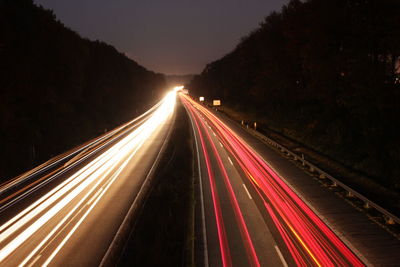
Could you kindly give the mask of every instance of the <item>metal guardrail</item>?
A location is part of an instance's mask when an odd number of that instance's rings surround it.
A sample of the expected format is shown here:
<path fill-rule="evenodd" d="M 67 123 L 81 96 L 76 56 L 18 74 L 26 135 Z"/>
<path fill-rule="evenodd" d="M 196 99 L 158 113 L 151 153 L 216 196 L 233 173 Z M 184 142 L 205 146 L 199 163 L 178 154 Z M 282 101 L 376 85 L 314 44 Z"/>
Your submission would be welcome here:
<path fill-rule="evenodd" d="M 256 131 L 250 128 L 246 127 L 247 130 L 265 142 L 281 151 L 282 153 L 286 153 L 289 157 L 293 157 L 294 160 L 301 162 L 303 166 L 308 167 L 311 172 L 319 174 L 319 178 L 324 179 L 329 179 L 332 183 L 332 185 L 340 187 L 346 191 L 348 197 L 354 197 L 359 199 L 364 202 L 364 208 L 373 208 L 382 214 L 387 224 L 392 225 L 396 223 L 400 225 L 400 218 L 399 218 L 382 207 L 343 183 L 310 162 L 304 159 L 304 155 L 299 155 L 291 151 L 285 147 L 271 139 Z"/>

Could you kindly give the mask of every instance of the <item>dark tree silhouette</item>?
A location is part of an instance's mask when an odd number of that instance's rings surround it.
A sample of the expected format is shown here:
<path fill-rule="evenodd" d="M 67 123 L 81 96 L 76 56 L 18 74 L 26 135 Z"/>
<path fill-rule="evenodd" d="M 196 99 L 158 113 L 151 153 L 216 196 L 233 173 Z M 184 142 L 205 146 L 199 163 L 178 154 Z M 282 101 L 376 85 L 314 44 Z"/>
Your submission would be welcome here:
<path fill-rule="evenodd" d="M 222 98 L 225 104 L 238 110 L 255 114 L 255 119 L 267 122 L 267 126 L 373 178 L 380 183 L 395 189 L 400 190 L 400 145 L 399 138 L 400 93 L 399 72 L 398 68 L 400 56 L 400 2 L 396 0 L 312 0 L 306 1 L 292 0 L 278 12 L 273 13 L 266 17 L 259 27 L 243 39 L 232 52 L 220 59 L 207 65 L 201 74 L 193 79 L 190 85 L 191 94 Z"/>
<path fill-rule="evenodd" d="M 49 158 L 89 139 L 134 117 L 145 110 L 160 97 L 165 84 L 164 76 L 147 70 L 117 51 L 115 48 L 102 42 L 83 39 L 76 33 L 66 28 L 61 22 L 57 21 L 53 12 L 34 5 L 32 0 L 0 0 L 0 178 L 5 179 L 18 174 Z"/>

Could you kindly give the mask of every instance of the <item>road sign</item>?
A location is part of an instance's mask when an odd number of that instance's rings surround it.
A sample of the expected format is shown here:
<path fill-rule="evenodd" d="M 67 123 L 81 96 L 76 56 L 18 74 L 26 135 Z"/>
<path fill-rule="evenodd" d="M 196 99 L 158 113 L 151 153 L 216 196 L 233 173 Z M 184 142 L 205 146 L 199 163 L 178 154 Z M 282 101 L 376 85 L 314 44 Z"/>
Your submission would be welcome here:
<path fill-rule="evenodd" d="M 220 106 L 221 105 L 221 101 L 219 100 L 213 100 L 213 106 Z"/>

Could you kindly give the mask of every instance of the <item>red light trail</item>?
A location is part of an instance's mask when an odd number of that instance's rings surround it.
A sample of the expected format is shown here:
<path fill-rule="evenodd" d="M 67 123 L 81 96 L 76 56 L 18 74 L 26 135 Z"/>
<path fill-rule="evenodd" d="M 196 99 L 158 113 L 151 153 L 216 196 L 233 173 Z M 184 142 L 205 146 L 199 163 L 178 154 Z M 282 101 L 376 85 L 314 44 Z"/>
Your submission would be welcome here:
<path fill-rule="evenodd" d="M 233 157 L 253 186 L 258 195 L 263 202 L 265 208 L 263 212 L 269 215 L 297 266 L 365 266 L 362 262 L 308 206 L 257 153 L 217 117 L 205 107 L 197 103 L 187 96 L 181 95 L 182 100 L 190 114 L 194 119 L 200 136 L 204 154 L 209 162 L 209 156 L 205 148 L 205 144 L 198 121 L 200 121 L 207 138 L 211 139 L 203 121 L 199 119 L 200 113 L 212 127 L 225 148 Z M 226 187 L 229 193 L 229 197 L 244 244 L 249 261 L 254 266 L 259 266 L 256 253 L 254 248 L 245 222 L 242 215 L 223 163 L 214 144 L 210 141 L 212 149 L 214 153 Z M 226 251 L 226 244 L 220 240 L 223 262 L 230 263 L 225 257 L 230 256 Z M 215 187 L 215 181 L 211 182 L 214 176 L 209 174 L 210 183 Z"/>
<path fill-rule="evenodd" d="M 220 251 L 221 253 L 223 266 L 232 266 L 227 238 L 221 210 L 219 198 L 217 192 L 216 186 L 213 173 L 210 166 L 211 166 L 209 156 L 205 147 L 204 137 L 200 134 L 200 139 L 202 146 L 206 162 L 208 175 L 211 187 L 211 191 L 213 202 L 214 210 L 216 218 L 216 223 L 218 231 L 218 235 L 220 244 Z M 195 119 L 195 123 L 199 133 L 201 133 L 199 125 L 197 119 Z"/>
<path fill-rule="evenodd" d="M 211 170 L 209 156 L 205 147 L 204 137 L 203 136 L 198 122 L 200 121 L 201 125 L 205 131 L 207 140 L 209 140 L 221 171 L 223 175 L 225 185 L 228 190 L 231 204 L 233 208 L 240 231 L 245 246 L 248 259 L 252 266 L 260 266 L 259 262 L 246 225 L 241 211 L 225 168 L 214 144 L 211 140 L 211 137 L 206 128 L 203 121 L 199 120 L 199 118 L 195 116 L 192 110 L 189 110 L 194 118 L 195 123 L 199 134 L 204 154 L 206 159 L 206 163 L 211 186 L 211 190 L 216 214 L 216 220 L 221 248 L 223 266 L 231 266 L 232 264 L 231 259 L 227 257 L 230 255 L 228 245 L 227 239 L 222 220 L 221 210 L 216 195 L 216 189 L 214 177 Z"/>

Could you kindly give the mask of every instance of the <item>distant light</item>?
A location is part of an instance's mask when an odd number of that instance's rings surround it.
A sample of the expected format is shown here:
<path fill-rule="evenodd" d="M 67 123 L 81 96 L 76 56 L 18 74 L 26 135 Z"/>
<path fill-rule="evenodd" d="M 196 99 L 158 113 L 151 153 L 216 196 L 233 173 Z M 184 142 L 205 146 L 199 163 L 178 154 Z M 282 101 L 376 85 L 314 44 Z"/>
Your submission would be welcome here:
<path fill-rule="evenodd" d="M 204 101 L 204 97 L 202 95 L 200 98 L 199 96 L 199 101 L 202 102 Z"/>
<path fill-rule="evenodd" d="M 183 90 L 184 86 L 177 86 L 175 87 L 174 88 L 175 93 L 176 92 L 182 90 Z"/>
<path fill-rule="evenodd" d="M 221 105 L 221 101 L 219 100 L 213 100 L 213 106 L 220 106 Z"/>

